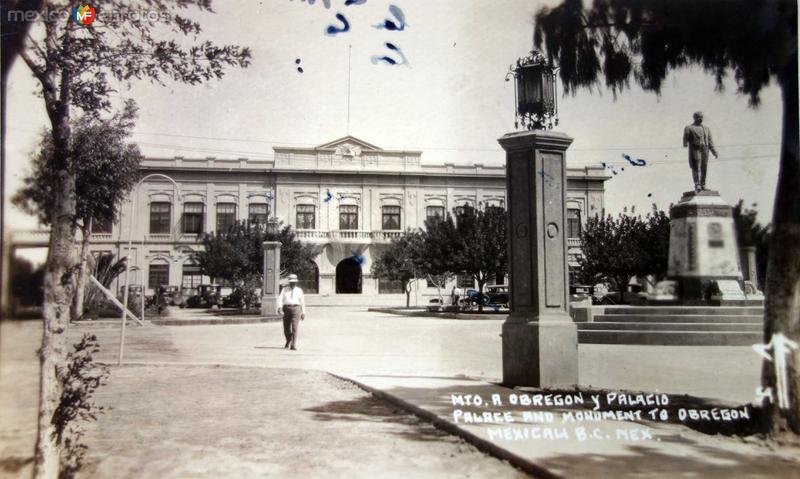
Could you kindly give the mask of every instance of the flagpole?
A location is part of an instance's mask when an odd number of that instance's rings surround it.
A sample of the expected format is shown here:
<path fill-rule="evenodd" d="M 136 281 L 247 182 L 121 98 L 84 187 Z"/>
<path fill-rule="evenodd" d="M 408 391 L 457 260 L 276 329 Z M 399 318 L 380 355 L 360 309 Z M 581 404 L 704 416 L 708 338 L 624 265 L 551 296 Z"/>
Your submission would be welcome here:
<path fill-rule="evenodd" d="M 350 96 L 351 74 L 351 55 L 352 45 L 348 45 L 348 77 L 347 100 L 347 135 L 350 136 Z"/>

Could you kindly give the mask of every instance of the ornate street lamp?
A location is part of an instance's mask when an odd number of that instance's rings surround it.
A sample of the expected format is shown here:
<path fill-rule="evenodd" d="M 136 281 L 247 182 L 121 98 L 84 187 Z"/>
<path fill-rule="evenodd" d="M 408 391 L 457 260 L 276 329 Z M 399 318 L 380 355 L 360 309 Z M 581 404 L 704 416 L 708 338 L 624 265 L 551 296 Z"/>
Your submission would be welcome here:
<path fill-rule="evenodd" d="M 530 130 L 539 129 L 551 129 L 558 124 L 555 74 L 557 69 L 541 52 L 532 51 L 528 56 L 517 60 L 516 65 L 509 66 L 509 71 L 506 76 L 506 82 L 513 78 L 515 82 L 516 110 L 515 128 L 519 128 L 521 123 L 523 128 Z"/>

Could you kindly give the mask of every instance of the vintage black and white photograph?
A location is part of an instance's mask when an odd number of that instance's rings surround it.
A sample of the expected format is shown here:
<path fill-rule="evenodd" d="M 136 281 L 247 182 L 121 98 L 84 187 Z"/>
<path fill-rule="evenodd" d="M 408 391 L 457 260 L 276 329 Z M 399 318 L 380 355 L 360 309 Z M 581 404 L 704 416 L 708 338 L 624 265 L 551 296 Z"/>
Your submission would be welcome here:
<path fill-rule="evenodd" d="M 796 478 L 800 476 L 800 187 L 797 0 L 1 0 L 2 124 L 0 327 L 0 478 L 524 478 Z"/>

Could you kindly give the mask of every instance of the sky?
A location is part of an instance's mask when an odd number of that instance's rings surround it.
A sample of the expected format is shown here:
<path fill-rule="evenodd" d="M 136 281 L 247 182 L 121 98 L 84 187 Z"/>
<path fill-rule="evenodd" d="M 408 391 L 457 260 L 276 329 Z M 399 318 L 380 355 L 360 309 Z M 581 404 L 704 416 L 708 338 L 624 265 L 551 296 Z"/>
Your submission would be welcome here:
<path fill-rule="evenodd" d="M 141 82 L 121 86 L 113 99 L 135 98 L 141 110 L 133 138 L 147 157 L 273 157 L 273 146 L 320 145 L 349 134 L 385 149 L 423 150 L 422 163 L 463 163 L 504 164 L 504 154 L 496 139 L 514 130 L 514 84 L 504 82 L 509 66 L 532 49 L 533 15 L 542 5 L 556 2 L 452 0 L 369 0 L 359 5 L 345 6 L 345 0 L 331 0 L 330 10 L 319 0 L 216 1 L 216 14 L 194 14 L 204 27 L 200 38 L 251 47 L 253 60 L 247 69 L 229 69 L 223 79 L 198 86 Z M 606 182 L 605 211 L 612 214 L 625 210 L 646 213 L 653 203 L 665 210 L 693 187 L 681 134 L 696 110 L 702 110 L 721 157 L 710 161 L 707 184 L 732 205 L 742 198 L 748 206 L 756 202 L 761 222 L 769 222 L 777 176 L 781 129 L 781 93 L 774 81 L 762 91 L 760 108 L 752 109 L 730 79 L 723 92 L 715 92 L 713 77 L 691 67 L 669 74 L 660 97 L 640 90 L 635 84 L 616 98 L 607 90 L 580 90 L 574 95 L 558 96 L 559 130 L 575 138 L 567 154 L 568 167 L 607 164 L 610 179 Z M 7 130 L 6 227 L 24 229 L 37 227 L 37 220 L 12 207 L 7 200 L 20 186 L 41 132 L 48 124 L 42 100 L 33 94 L 39 87 L 24 64 L 17 60 L 10 75 L 7 100 Z M 390 5 L 398 7 L 405 15 L 406 27 L 402 32 L 375 28 L 391 17 Z M 409 63 L 393 66 L 371 58 L 388 55 L 400 59 L 385 43 L 397 45 Z M 351 26 L 348 32 L 326 35 L 329 25 L 342 26 L 335 14 L 342 13 Z M 646 167 L 631 167 L 622 155 L 647 161 Z"/>

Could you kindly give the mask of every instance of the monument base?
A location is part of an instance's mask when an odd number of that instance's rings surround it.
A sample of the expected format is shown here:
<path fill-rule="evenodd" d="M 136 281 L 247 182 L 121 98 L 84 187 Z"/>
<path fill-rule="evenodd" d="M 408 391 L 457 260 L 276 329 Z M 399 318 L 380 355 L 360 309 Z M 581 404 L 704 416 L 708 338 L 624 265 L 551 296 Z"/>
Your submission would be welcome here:
<path fill-rule="evenodd" d="M 742 273 L 731 206 L 722 199 L 717 191 L 706 190 L 698 192 L 685 192 L 679 202 L 670 209 L 670 230 L 668 278 L 677 282 L 678 303 L 686 305 L 719 305 L 721 301 L 734 301 L 745 300 L 741 288 Z"/>
<path fill-rule="evenodd" d="M 721 305 L 720 301 L 744 301 L 746 298 L 739 285 L 739 280 L 735 277 L 685 277 L 681 278 L 676 278 L 678 285 L 677 291 L 680 305 Z"/>
<path fill-rule="evenodd" d="M 578 384 L 578 345 L 577 326 L 566 313 L 562 317 L 548 317 L 545 321 L 534 320 L 512 315 L 508 317 L 502 328 L 503 380 L 503 384 L 509 386 L 528 386 L 544 388 L 561 388 L 572 387 Z"/>
<path fill-rule="evenodd" d="M 261 306 L 260 315 L 263 317 L 271 317 L 278 316 L 277 311 L 277 306 L 278 298 L 274 294 L 269 296 L 262 296 L 261 301 Z"/>

